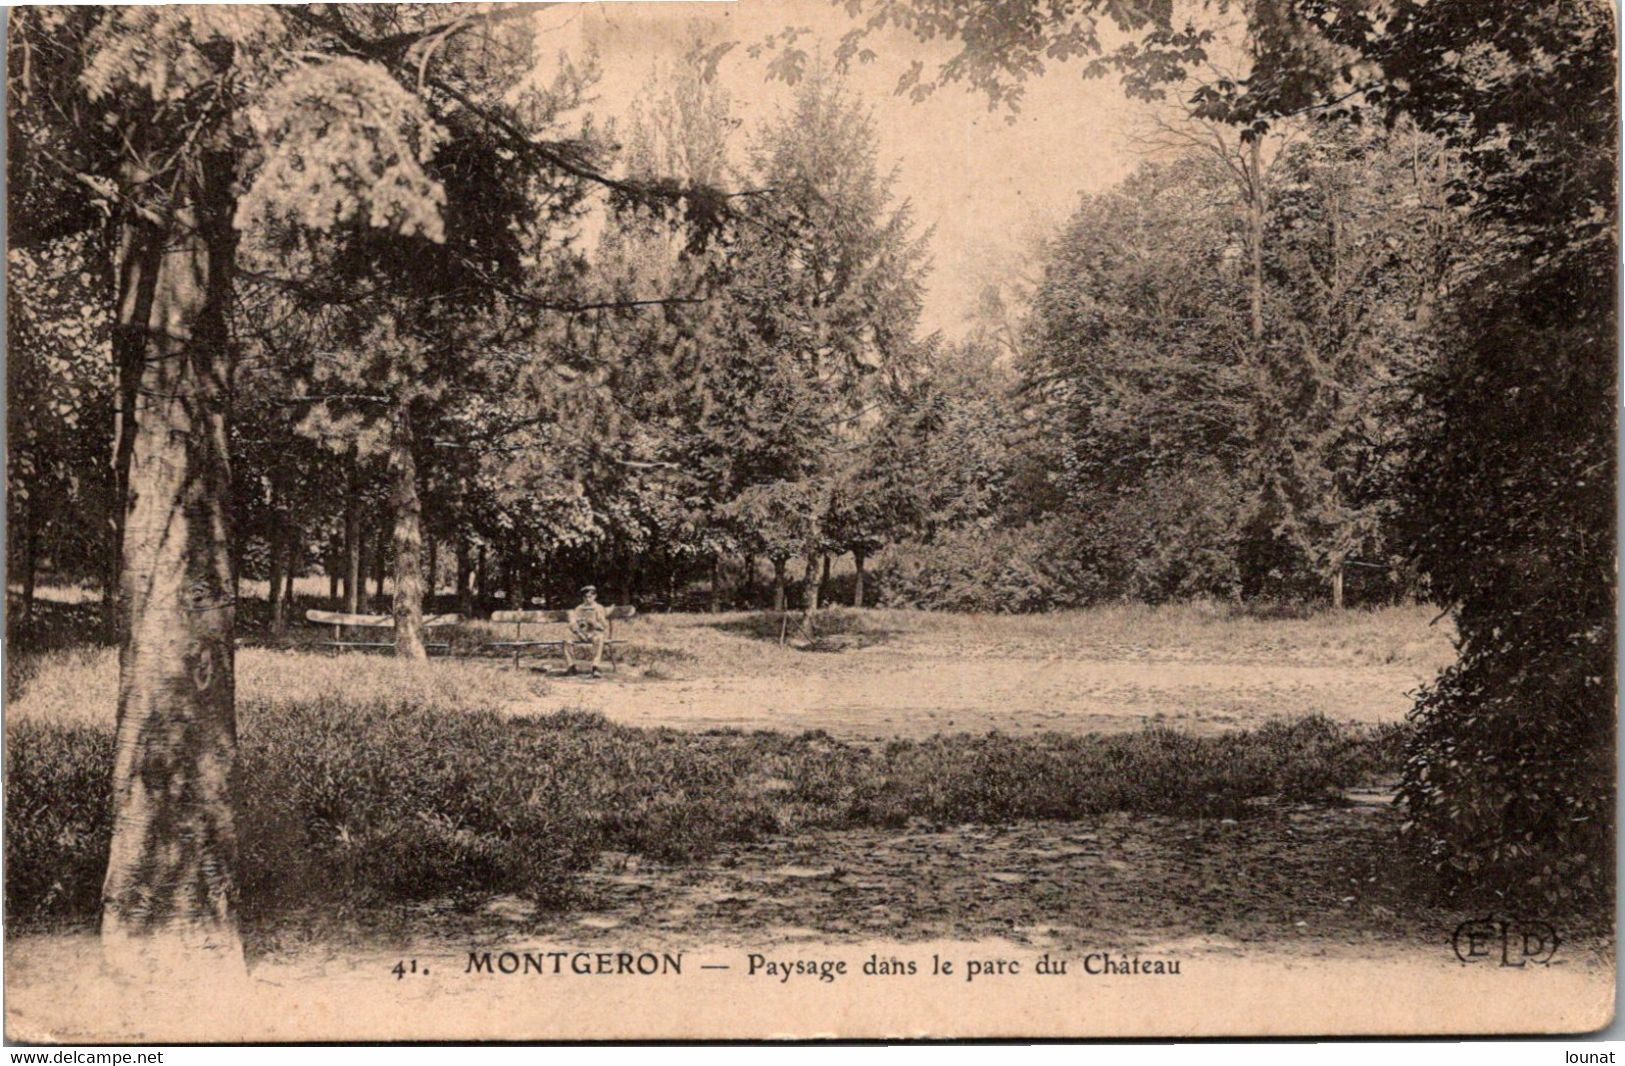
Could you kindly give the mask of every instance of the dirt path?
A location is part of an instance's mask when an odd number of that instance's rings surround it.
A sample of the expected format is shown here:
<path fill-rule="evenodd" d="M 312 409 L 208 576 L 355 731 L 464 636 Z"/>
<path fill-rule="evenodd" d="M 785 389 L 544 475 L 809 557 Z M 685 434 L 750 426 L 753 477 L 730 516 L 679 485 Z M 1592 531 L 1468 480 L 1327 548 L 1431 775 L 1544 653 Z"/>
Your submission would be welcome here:
<path fill-rule="evenodd" d="M 1319 713 L 1336 720 L 1369 723 L 1402 720 L 1424 675 L 1415 668 L 1064 660 L 1013 661 L 883 656 L 870 651 L 861 662 L 822 674 L 648 679 L 633 669 L 594 682 L 561 677 L 544 698 L 508 706 L 509 713 L 538 713 L 570 706 L 599 712 L 617 723 L 701 730 L 717 728 L 798 730 L 823 729 L 847 741 L 926 736 L 947 731 L 1030 733 L 1049 730 L 1075 732 L 1132 730 L 1154 722 L 1200 732 L 1250 726 L 1270 717 Z"/>

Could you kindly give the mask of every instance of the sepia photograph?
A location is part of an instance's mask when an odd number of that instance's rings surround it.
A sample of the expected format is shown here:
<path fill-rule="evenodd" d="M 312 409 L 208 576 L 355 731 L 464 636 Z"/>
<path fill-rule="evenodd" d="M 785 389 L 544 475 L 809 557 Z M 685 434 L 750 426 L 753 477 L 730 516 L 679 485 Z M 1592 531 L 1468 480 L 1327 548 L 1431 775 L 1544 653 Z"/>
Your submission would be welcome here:
<path fill-rule="evenodd" d="M 641 2 L 14 6 L 7 11 L 5 264 L 4 1037 L 13 1044 L 122 1044 L 1393 1037 L 1596 1033 L 1615 1016 L 1619 13 L 1604 0 L 645 0 Z"/>

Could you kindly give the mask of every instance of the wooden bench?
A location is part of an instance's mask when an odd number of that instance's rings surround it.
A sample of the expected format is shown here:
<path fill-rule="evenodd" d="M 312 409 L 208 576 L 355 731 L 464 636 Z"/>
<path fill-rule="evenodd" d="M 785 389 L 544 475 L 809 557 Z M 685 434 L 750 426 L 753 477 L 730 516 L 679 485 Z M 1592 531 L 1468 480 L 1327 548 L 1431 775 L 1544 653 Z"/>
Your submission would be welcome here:
<path fill-rule="evenodd" d="M 319 646 L 340 650 L 345 649 L 395 649 L 394 640 L 389 641 L 346 639 L 344 630 L 348 628 L 371 630 L 393 630 L 396 625 L 392 614 L 359 614 L 311 609 L 306 612 L 307 621 L 320 625 L 331 625 L 333 629 L 333 640 L 320 642 Z M 460 614 L 424 615 L 423 623 L 425 630 L 459 624 L 463 620 Z M 440 652 L 449 651 L 450 643 L 425 641 L 426 650 Z"/>
<path fill-rule="evenodd" d="M 571 610 L 543 610 L 495 611 L 491 617 L 492 622 L 515 625 L 514 640 L 492 642 L 488 647 L 512 651 L 513 668 L 517 669 L 521 658 L 530 649 L 556 647 L 562 649 L 568 639 L 568 634 L 554 639 L 526 639 L 525 625 L 569 625 Z M 605 636 L 605 653 L 614 671 L 618 668 L 617 647 L 627 642 L 615 637 L 615 622 L 633 619 L 637 609 L 630 605 L 604 606 L 609 628 Z M 591 641 L 570 640 L 571 645 L 591 647 Z"/>

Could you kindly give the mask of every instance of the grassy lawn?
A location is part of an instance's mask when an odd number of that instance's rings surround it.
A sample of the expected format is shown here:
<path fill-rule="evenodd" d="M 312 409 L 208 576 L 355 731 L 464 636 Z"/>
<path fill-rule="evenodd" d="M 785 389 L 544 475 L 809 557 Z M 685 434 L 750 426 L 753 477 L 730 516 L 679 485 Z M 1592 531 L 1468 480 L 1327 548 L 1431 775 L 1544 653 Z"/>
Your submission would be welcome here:
<path fill-rule="evenodd" d="M 785 620 L 770 612 L 643 615 L 624 629 L 633 659 L 689 668 L 698 675 L 781 675 L 786 672 L 826 673 L 846 667 L 865 668 L 886 661 L 941 658 L 1038 660 L 1062 658 L 1164 662 L 1412 667 L 1433 672 L 1454 660 L 1453 630 L 1446 620 L 1430 626 L 1438 610 L 1423 606 L 1308 613 L 1292 617 L 1262 616 L 1227 605 L 1199 603 L 1161 606 L 1125 605 L 1041 615 L 989 615 L 933 613 L 911 610 L 831 608 L 820 613 L 817 643 L 806 648 L 797 637 L 798 613 Z M 485 635 L 503 629 L 483 622 L 465 628 Z"/>

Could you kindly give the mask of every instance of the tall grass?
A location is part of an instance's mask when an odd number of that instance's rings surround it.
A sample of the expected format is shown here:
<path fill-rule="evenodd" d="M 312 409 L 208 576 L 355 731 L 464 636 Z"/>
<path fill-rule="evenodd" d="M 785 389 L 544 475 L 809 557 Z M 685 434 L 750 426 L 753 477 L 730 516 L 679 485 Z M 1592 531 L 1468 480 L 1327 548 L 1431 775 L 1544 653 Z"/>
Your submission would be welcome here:
<path fill-rule="evenodd" d="M 415 663 L 380 655 L 333 655 L 317 652 L 246 647 L 235 654 L 235 683 L 240 717 L 248 717 L 256 704 L 271 709 L 332 697 L 358 705 L 395 700 L 411 706 L 431 705 L 451 710 L 491 707 L 534 698 L 546 689 L 538 675 L 501 669 L 501 663 L 442 660 Z M 8 694 L 6 713 L 8 723 L 29 722 L 112 724 L 117 707 L 117 649 L 82 646 L 17 657 L 27 667 Z"/>
<path fill-rule="evenodd" d="M 446 897 L 471 904 L 493 893 L 517 893 L 548 907 L 571 900 L 579 872 L 603 849 L 636 852 L 667 863 L 694 859 L 723 844 L 814 827 L 896 826 L 916 817 L 945 822 L 1075 818 L 1116 810 L 1245 817 L 1260 796 L 1325 801 L 1352 784 L 1397 771 L 1393 729 L 1369 733 L 1310 718 L 1209 738 L 1161 730 L 1106 736 L 945 736 L 872 750 L 813 733 L 694 733 L 621 727 L 580 711 L 533 717 L 504 717 L 409 677 L 400 688 L 357 695 L 345 686 L 292 698 L 251 695 L 241 702 L 241 838 L 244 915 L 260 924 L 307 906 L 358 911 L 387 902 Z M 93 916 L 109 838 L 110 723 L 37 714 L 8 724 L 6 886 L 10 917 L 26 921 L 86 920 Z"/>

